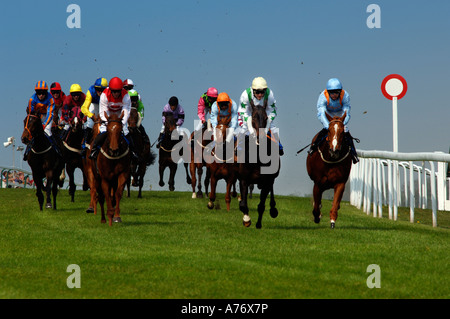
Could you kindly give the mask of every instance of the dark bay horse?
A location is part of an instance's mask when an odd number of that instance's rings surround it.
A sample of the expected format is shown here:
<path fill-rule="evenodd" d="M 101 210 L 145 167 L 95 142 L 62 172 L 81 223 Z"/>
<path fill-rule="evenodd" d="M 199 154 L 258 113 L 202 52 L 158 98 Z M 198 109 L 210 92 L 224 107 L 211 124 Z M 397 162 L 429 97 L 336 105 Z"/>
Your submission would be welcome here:
<path fill-rule="evenodd" d="M 278 150 L 278 142 L 264 132 L 267 122 L 267 116 L 265 108 L 260 106 L 252 106 L 252 124 L 256 133 L 256 137 L 250 136 L 246 139 L 244 156 L 238 150 L 238 178 L 240 182 L 241 201 L 238 208 L 244 213 L 243 222 L 245 227 L 251 226 L 251 220 L 248 214 L 249 210 L 247 203 L 248 190 L 251 184 L 256 184 L 260 190 L 260 201 L 258 205 L 258 220 L 256 226 L 259 230 L 262 226 L 262 219 L 265 208 L 265 202 L 270 192 L 270 216 L 275 219 L 278 215 L 274 194 L 273 186 L 276 178 L 278 177 L 280 169 L 280 160 Z M 270 154 L 270 158 L 266 160 L 262 158 Z M 245 159 L 240 157 L 245 156 Z M 242 136 L 238 138 L 241 140 Z"/>
<path fill-rule="evenodd" d="M 194 131 L 191 135 L 191 140 L 193 143 L 191 153 L 191 162 L 189 163 L 189 167 L 191 179 L 192 191 L 192 198 L 203 198 L 202 183 L 203 167 L 206 167 L 206 164 L 203 157 L 203 153 L 206 147 L 211 141 L 212 132 L 209 132 L 205 126 L 201 131 Z M 210 173 L 207 167 L 206 175 L 204 181 L 205 191 L 207 195 L 210 182 Z M 197 185 L 197 192 L 195 191 Z"/>
<path fill-rule="evenodd" d="M 51 195 L 53 195 L 53 209 L 57 210 L 56 200 L 58 189 L 58 183 L 59 177 L 64 167 L 64 162 L 57 154 L 44 132 L 40 117 L 30 112 L 24 120 L 24 130 L 21 137 L 22 143 L 31 145 L 31 149 L 27 156 L 27 161 L 32 171 L 34 182 L 36 186 L 36 195 L 38 199 L 40 210 L 43 210 L 44 197 L 42 190 L 44 189 L 46 193 L 46 208 L 52 208 Z M 44 187 L 43 180 L 46 177 L 46 184 Z"/>
<path fill-rule="evenodd" d="M 335 223 L 337 219 L 341 201 L 350 172 L 352 164 L 352 159 L 350 155 L 350 145 L 347 144 L 344 135 L 344 126 L 343 122 L 346 116 L 346 112 L 342 117 L 332 117 L 326 113 L 327 118 L 330 123 L 326 140 L 318 149 L 318 151 L 308 154 L 306 163 L 308 174 L 314 183 L 313 191 L 314 203 L 313 213 L 315 223 L 319 223 L 321 218 L 321 207 L 322 193 L 328 189 L 334 188 L 334 195 L 332 207 L 330 213 L 331 228 L 335 228 Z M 317 137 L 317 134 L 313 140 Z"/>
<path fill-rule="evenodd" d="M 130 184 L 131 176 L 133 180 L 132 186 L 139 187 L 138 198 L 142 198 L 142 190 L 144 183 L 144 177 L 148 166 L 152 165 L 156 159 L 156 155 L 151 151 L 151 147 L 149 142 L 145 143 L 144 139 L 138 127 L 139 117 L 137 109 L 135 107 L 131 107 L 130 116 L 128 120 L 128 126 L 131 138 L 132 138 L 135 146 L 136 151 L 139 157 L 139 160 L 132 159 L 131 164 L 130 177 L 127 182 L 128 194 L 128 198 L 130 195 Z"/>
<path fill-rule="evenodd" d="M 163 188 L 165 184 L 163 180 L 165 170 L 168 166 L 170 171 L 168 185 L 169 183 L 169 190 L 174 192 L 175 188 L 175 175 L 179 164 L 172 160 L 172 153 L 180 151 L 182 145 L 179 139 L 172 139 L 172 135 L 175 130 L 176 132 L 176 121 L 173 116 L 173 113 L 165 113 L 164 136 L 161 142 L 159 150 L 159 177 L 160 175 L 159 186 Z M 191 179 L 189 175 L 188 168 L 188 163 L 184 163 L 186 174 L 186 180 L 188 184 L 191 184 Z"/>
<path fill-rule="evenodd" d="M 209 171 L 210 176 L 211 190 L 209 196 L 209 201 L 207 207 L 210 209 L 214 208 L 214 204 L 216 197 L 216 190 L 217 182 L 223 178 L 226 182 L 226 189 L 225 200 L 228 212 L 230 210 L 231 196 L 231 188 L 236 184 L 238 170 L 237 157 L 235 153 L 236 147 L 234 140 L 230 143 L 231 148 L 227 147 L 227 143 L 225 141 L 227 134 L 226 130 L 228 126 L 220 123 L 216 128 L 216 133 L 217 141 L 215 141 L 215 145 L 211 152 L 213 159 L 212 163 L 207 163 L 206 165 Z"/>
<path fill-rule="evenodd" d="M 98 173 L 97 168 L 97 164 L 95 160 L 88 158 L 91 152 L 91 148 L 90 144 L 92 144 L 99 132 L 101 120 L 99 115 L 94 115 L 92 119 L 94 123 L 91 140 L 85 142 L 87 150 L 86 155 L 82 160 L 83 162 L 84 171 L 90 190 L 90 203 L 86 213 L 92 213 L 97 214 L 97 203 L 100 204 L 102 216 L 104 215 L 104 197 L 103 192 L 101 186 L 101 179 Z"/>
<path fill-rule="evenodd" d="M 124 115 L 123 111 L 119 117 L 116 112 L 108 116 L 105 111 L 105 116 L 107 120 L 107 124 L 106 139 L 102 146 L 97 158 L 97 166 L 101 181 L 101 185 L 107 206 L 107 213 L 110 227 L 113 222 L 121 222 L 120 211 L 120 203 L 125 185 L 130 175 L 130 169 L 131 159 L 129 147 L 122 133 L 123 126 L 122 121 Z M 107 222 L 103 213 L 101 221 L 103 223 Z"/>
<path fill-rule="evenodd" d="M 76 167 L 82 171 L 83 181 L 83 190 L 87 190 L 89 187 L 86 176 L 85 176 L 83 163 L 81 154 L 82 150 L 82 143 L 84 135 L 83 124 L 83 115 L 79 107 L 74 107 L 71 111 L 70 127 L 67 136 L 62 142 L 62 148 L 61 148 L 65 164 L 66 171 L 69 178 L 69 194 L 71 197 L 71 202 L 74 202 L 74 197 L 76 189 L 74 174 Z"/>

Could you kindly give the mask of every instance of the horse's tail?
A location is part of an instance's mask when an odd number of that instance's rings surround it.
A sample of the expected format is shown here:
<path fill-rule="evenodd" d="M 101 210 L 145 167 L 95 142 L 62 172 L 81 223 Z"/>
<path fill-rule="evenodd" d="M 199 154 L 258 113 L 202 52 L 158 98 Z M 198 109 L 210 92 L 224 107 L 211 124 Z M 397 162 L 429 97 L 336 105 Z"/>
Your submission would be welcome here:
<path fill-rule="evenodd" d="M 157 154 L 153 152 L 154 151 L 150 149 L 149 156 L 148 155 L 147 165 L 149 166 L 154 164 L 156 160 Z"/>

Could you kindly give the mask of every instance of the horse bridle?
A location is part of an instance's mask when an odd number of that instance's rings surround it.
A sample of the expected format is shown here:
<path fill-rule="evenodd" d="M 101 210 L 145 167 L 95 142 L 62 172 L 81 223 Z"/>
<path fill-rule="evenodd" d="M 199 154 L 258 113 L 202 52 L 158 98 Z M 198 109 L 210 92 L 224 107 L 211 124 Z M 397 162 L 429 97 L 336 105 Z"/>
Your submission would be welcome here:
<path fill-rule="evenodd" d="M 25 128 L 28 132 L 31 137 L 32 140 L 33 136 L 33 135 L 28 127 L 29 118 L 32 117 L 34 117 L 40 119 L 39 116 L 30 113 L 30 114 L 27 115 L 27 120 L 25 126 Z"/>

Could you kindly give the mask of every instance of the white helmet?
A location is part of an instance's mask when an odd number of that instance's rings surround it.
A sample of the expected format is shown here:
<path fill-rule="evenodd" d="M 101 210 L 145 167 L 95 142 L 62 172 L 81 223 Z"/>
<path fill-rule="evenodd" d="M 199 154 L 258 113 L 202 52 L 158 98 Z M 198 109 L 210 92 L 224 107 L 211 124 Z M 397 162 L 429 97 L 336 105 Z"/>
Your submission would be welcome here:
<path fill-rule="evenodd" d="M 266 80 L 262 77 L 257 77 L 253 79 L 252 84 L 252 89 L 256 90 L 261 89 L 266 89 L 268 87 L 267 84 Z"/>

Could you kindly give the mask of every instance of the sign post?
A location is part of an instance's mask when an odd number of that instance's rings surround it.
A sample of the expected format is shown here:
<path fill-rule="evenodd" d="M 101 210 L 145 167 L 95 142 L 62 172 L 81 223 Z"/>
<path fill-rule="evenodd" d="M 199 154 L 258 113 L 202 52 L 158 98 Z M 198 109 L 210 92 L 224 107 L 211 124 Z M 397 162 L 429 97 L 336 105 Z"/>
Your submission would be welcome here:
<path fill-rule="evenodd" d="M 398 100 L 402 98 L 406 94 L 407 88 L 407 83 L 405 79 L 401 76 L 397 74 L 390 74 L 383 79 L 381 86 L 381 90 L 384 96 L 388 99 L 392 100 L 393 124 L 393 151 L 398 153 L 398 117 L 397 104 Z M 392 176 L 393 188 L 392 192 L 390 192 L 389 201 L 389 215 L 391 219 L 391 212 L 393 207 L 393 215 L 394 220 L 397 220 L 398 212 L 398 207 L 400 196 L 398 161 L 394 160 L 393 163 L 393 172 Z"/>
<path fill-rule="evenodd" d="M 393 151 L 398 153 L 398 120 L 397 101 L 402 98 L 403 98 L 406 93 L 407 89 L 407 83 L 405 79 L 401 76 L 397 74 L 391 74 L 384 78 L 381 85 L 381 90 L 384 96 L 388 99 L 392 100 L 393 120 Z"/>

